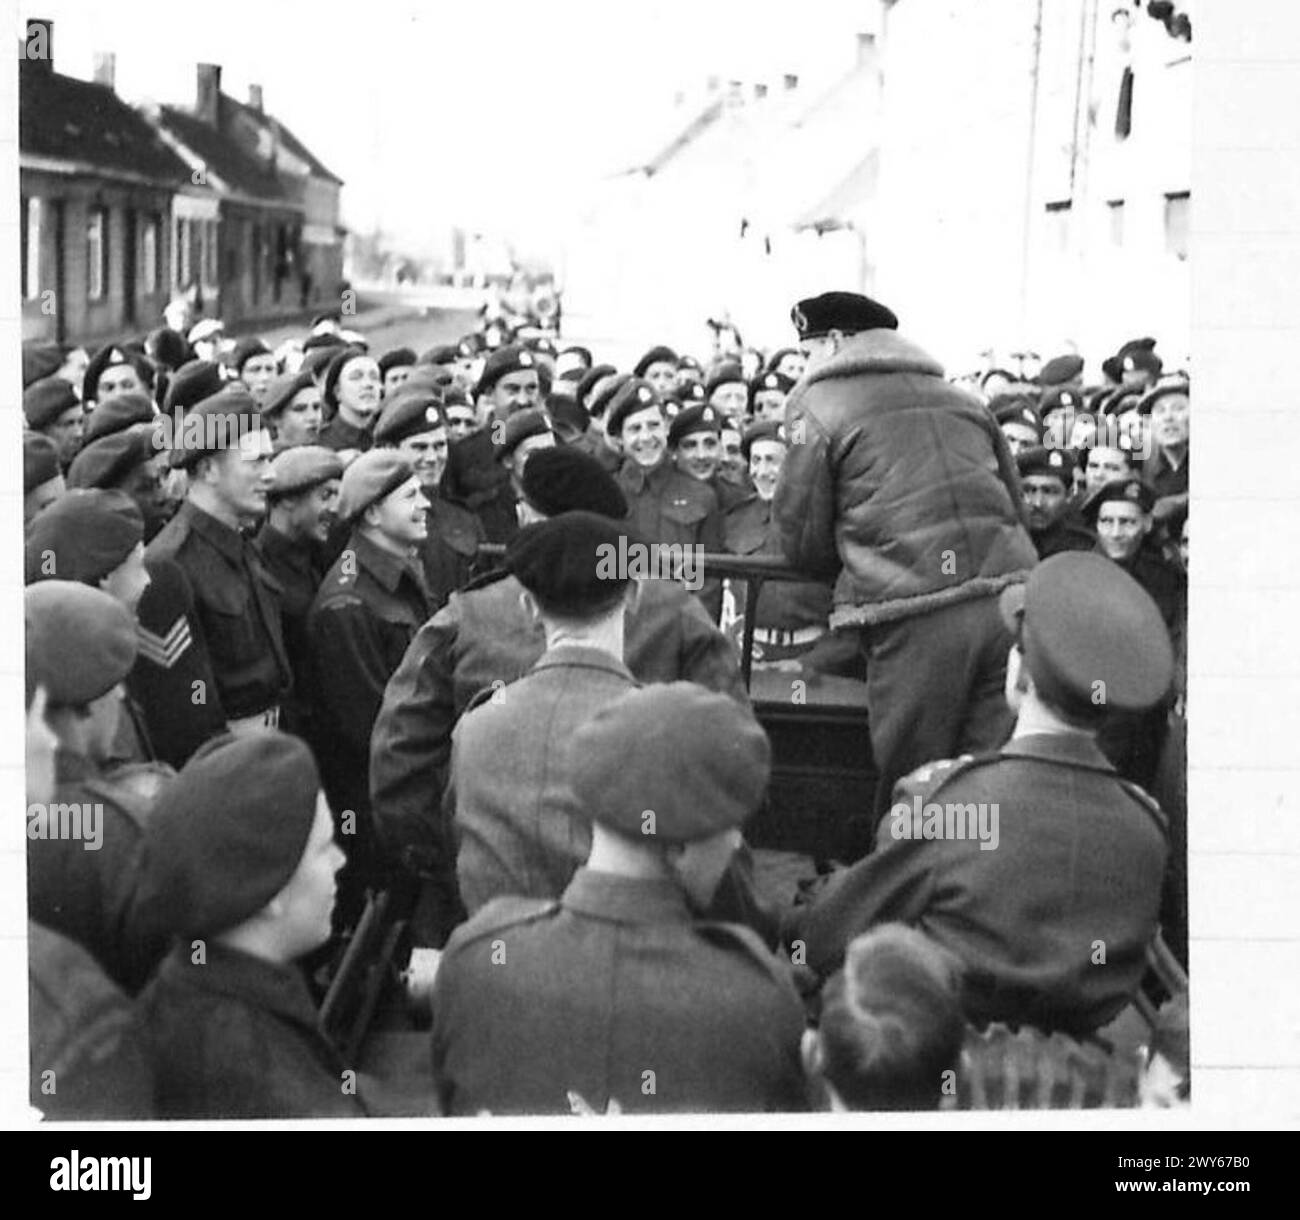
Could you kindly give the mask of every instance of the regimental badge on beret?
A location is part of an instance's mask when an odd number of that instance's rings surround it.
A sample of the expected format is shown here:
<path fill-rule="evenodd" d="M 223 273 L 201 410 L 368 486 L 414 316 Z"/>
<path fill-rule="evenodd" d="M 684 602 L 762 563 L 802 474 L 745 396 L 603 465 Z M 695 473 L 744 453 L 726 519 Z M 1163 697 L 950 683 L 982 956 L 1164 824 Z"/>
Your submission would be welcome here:
<path fill-rule="evenodd" d="M 1049 466 L 1063 469 L 1066 465 L 1066 461 L 1063 453 L 1059 450 L 1051 450 L 1048 454 L 1046 461 Z"/>
<path fill-rule="evenodd" d="M 791 319 L 797 331 L 801 334 L 807 329 L 808 325 L 807 317 L 799 305 L 795 305 L 791 310 Z"/>
<path fill-rule="evenodd" d="M 1127 498 L 1135 502 L 1139 501 L 1141 497 L 1141 486 L 1136 482 L 1130 482 L 1126 488 L 1124 493 Z"/>
<path fill-rule="evenodd" d="M 764 389 L 780 389 L 779 382 L 775 373 L 768 373 L 764 379 L 763 383 Z"/>
<path fill-rule="evenodd" d="M 638 400 L 644 403 L 650 403 L 653 399 L 653 392 L 647 387 L 639 387 L 638 394 Z"/>
<path fill-rule="evenodd" d="M 1124 358 L 1123 367 L 1126 371 L 1133 371 L 1137 366 L 1133 357 L 1130 355 Z"/>
<path fill-rule="evenodd" d="M 706 406 L 701 417 L 705 423 L 715 423 L 716 415 L 712 407 Z"/>
<path fill-rule="evenodd" d="M 120 349 L 114 348 L 111 352 L 108 361 L 109 366 L 121 364 L 126 362 L 126 358 L 124 354 Z"/>
<path fill-rule="evenodd" d="M 532 354 L 527 351 L 521 351 L 517 358 L 518 364 L 523 367 L 531 367 L 533 360 Z"/>
<path fill-rule="evenodd" d="M 426 422 L 435 428 L 441 425 L 443 421 L 439 410 L 437 406 L 428 406 L 424 413 Z"/>

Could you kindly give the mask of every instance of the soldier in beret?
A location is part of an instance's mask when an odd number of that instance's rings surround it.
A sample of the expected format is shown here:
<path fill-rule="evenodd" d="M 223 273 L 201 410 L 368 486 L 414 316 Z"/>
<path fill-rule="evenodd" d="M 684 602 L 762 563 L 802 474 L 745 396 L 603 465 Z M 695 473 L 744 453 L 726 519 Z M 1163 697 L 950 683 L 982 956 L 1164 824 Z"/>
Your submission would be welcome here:
<path fill-rule="evenodd" d="M 446 420 L 449 444 L 474 434 L 478 429 L 477 415 L 466 393 L 455 387 L 448 387 L 443 393 L 443 415 Z"/>
<path fill-rule="evenodd" d="M 1048 360 L 1041 368 L 1037 379 L 1038 383 L 1044 390 L 1066 388 L 1078 391 L 1082 388 L 1082 376 L 1085 363 L 1082 357 L 1075 354 L 1064 354 Z"/>
<path fill-rule="evenodd" d="M 132 391 L 152 395 L 154 384 L 154 373 L 152 365 L 147 356 L 127 347 L 110 344 L 96 352 L 87 365 L 81 388 L 81 398 L 88 408 L 102 404 L 118 394 Z"/>
<path fill-rule="evenodd" d="M 674 393 L 678 387 L 678 371 L 679 357 L 670 347 L 660 345 L 652 348 L 644 354 L 634 367 L 633 373 L 644 380 L 662 397 L 667 397 Z"/>
<path fill-rule="evenodd" d="M 155 798 L 171 777 L 170 769 L 149 766 L 108 773 L 122 715 L 123 683 L 137 659 L 136 621 L 124 605 L 106 592 L 72 581 L 48 580 L 29 586 L 24 595 L 30 682 L 47 692 L 46 720 L 58 741 L 52 803 L 33 805 L 28 810 L 28 910 L 32 919 L 79 942 L 124 991 L 135 992 L 161 955 L 158 941 L 130 934 L 128 916 L 139 873 L 142 834 Z"/>
<path fill-rule="evenodd" d="M 1063 551 L 1087 551 L 1095 548 L 1095 537 L 1079 520 L 1070 503 L 1070 490 L 1074 465 L 1073 456 L 1069 451 L 1036 447 L 1021 452 L 1017 458 L 1022 494 L 1029 521 L 1029 532 L 1041 560 Z"/>
<path fill-rule="evenodd" d="M 375 817 L 391 855 L 402 860 L 408 872 L 424 878 L 424 911 L 416 922 L 421 943 L 439 945 L 460 915 L 450 848 L 440 814 L 453 728 L 477 693 L 499 688 L 525 675 L 542 655 L 547 642 L 541 624 L 524 610 L 520 580 L 502 568 L 450 597 L 448 604 L 421 628 L 387 688 L 372 739 L 370 774 Z M 639 682 L 659 682 L 688 679 L 747 703 L 735 653 L 695 598 L 674 580 L 647 580 L 627 615 L 624 662 Z M 618 484 L 593 458 L 571 446 L 537 452 L 524 470 L 519 513 L 525 525 L 579 509 L 624 522 L 628 505 Z"/>
<path fill-rule="evenodd" d="M 696 385 L 703 389 L 704 377 L 703 369 L 698 360 L 689 355 L 684 355 L 679 358 L 677 369 L 677 378 L 679 391 L 690 385 Z"/>
<path fill-rule="evenodd" d="M 538 450 L 555 447 L 556 439 L 552 421 L 543 407 L 519 410 L 503 423 L 495 425 L 501 437 L 497 450 L 497 459 L 509 471 L 513 488 L 518 493 L 523 470 L 530 455 Z"/>
<path fill-rule="evenodd" d="M 268 467 L 267 516 L 257 536 L 257 549 L 267 571 L 279 588 L 278 600 L 284 643 L 293 676 L 293 687 L 284 704 L 283 727 L 313 744 L 314 739 L 309 692 L 313 688 L 312 669 L 313 657 L 307 630 L 308 613 L 327 570 L 325 550 L 334 521 L 344 463 L 336 453 L 323 447 L 302 445 L 279 452 Z"/>
<path fill-rule="evenodd" d="M 879 823 L 875 853 L 839 874 L 811 906 L 795 909 L 787 927 L 787 943 L 806 950 L 808 965 L 821 974 L 834 972 L 855 935 L 881 922 L 898 922 L 917 927 L 964 962 L 964 1013 L 977 1027 L 993 1020 L 1085 1037 L 1112 1019 L 1129 1003 L 1146 969 L 1146 949 L 1154 936 L 1169 848 L 1166 818 L 1140 787 L 1120 777 L 1097 744 L 1098 731 L 1115 712 L 1140 712 L 1165 698 L 1174 669 L 1169 638 L 1156 606 L 1134 580 L 1100 555 L 1069 553 L 1046 559 L 1032 571 L 1026 584 L 1004 590 L 999 606 L 1015 639 L 1008 665 L 1006 696 L 1017 717 L 1011 740 L 995 752 L 930 763 L 898 782 L 888 816 Z"/>
<path fill-rule="evenodd" d="M 25 431 L 23 439 L 23 517 L 25 531 L 37 514 L 64 494 L 66 487 L 60 467 L 57 447 L 46 435 Z"/>
<path fill-rule="evenodd" d="M 616 474 L 623 461 L 621 441 L 608 433 L 607 411 L 614 395 L 631 376 L 626 374 L 620 375 L 612 365 L 599 365 L 588 372 L 577 388 L 575 401 L 586 410 L 590 421 L 586 435 L 577 442 L 579 448 L 597 461 L 609 474 Z"/>
<path fill-rule="evenodd" d="M 1118 354 L 1118 365 L 1121 376 L 1121 383 L 1124 387 L 1144 391 L 1156 383 L 1163 369 L 1163 362 L 1154 350 L 1154 340 L 1143 339 L 1126 344 Z"/>
<path fill-rule="evenodd" d="M 719 365 L 705 383 L 706 400 L 724 415 L 736 420 L 743 419 L 749 396 L 749 387 L 740 364 L 729 361 Z"/>
<path fill-rule="evenodd" d="M 309 372 L 302 371 L 296 374 L 285 374 L 271 382 L 261 406 L 262 418 L 272 431 L 277 453 L 299 445 L 315 446 L 322 424 L 322 394 Z"/>
<path fill-rule="evenodd" d="M 23 392 L 23 410 L 28 429 L 49 437 L 55 445 L 62 470 L 66 471 L 82 444 L 85 424 L 85 413 L 74 389 L 63 379 L 52 377 L 36 382 Z"/>
<path fill-rule="evenodd" d="M 445 497 L 442 484 L 449 453 L 449 430 L 438 396 L 403 386 L 386 405 L 374 430 L 377 446 L 390 447 L 409 460 L 429 506 L 427 536 L 419 551 L 432 612 L 444 605 L 450 593 L 468 582 L 480 545 L 487 540 L 481 521 L 474 513 Z"/>
<path fill-rule="evenodd" d="M 720 478 L 722 418 L 716 409 L 708 405 L 685 407 L 674 417 L 668 431 L 668 449 L 671 460 L 678 471 L 712 488 L 723 513 L 745 498 L 748 489 Z"/>
<path fill-rule="evenodd" d="M 773 353 L 768 362 L 766 372 L 778 374 L 788 379 L 792 385 L 802 377 L 806 368 L 806 358 L 798 348 L 780 348 Z"/>
<path fill-rule="evenodd" d="M 216 362 L 196 359 L 184 364 L 170 379 L 163 402 L 163 411 L 175 420 L 187 410 L 220 391 L 227 384 L 219 366 Z"/>
<path fill-rule="evenodd" d="M 1040 446 L 1043 442 L 1043 431 L 1037 410 L 1028 396 L 1016 395 L 997 396 L 988 404 L 1005 438 L 1013 458 L 1030 449 Z"/>
<path fill-rule="evenodd" d="M 314 687 L 311 693 L 324 783 L 349 862 L 339 914 L 344 928 L 360 913 L 366 886 L 379 881 L 367 777 L 372 732 L 388 680 L 401 661 L 413 636 L 430 615 L 429 597 L 417 554 L 427 535 L 427 501 L 409 460 L 391 449 L 379 448 L 357 457 L 343 474 L 338 505 L 339 519 L 353 529 L 349 542 L 324 579 L 308 616 L 308 632 L 314 660 Z"/>
<path fill-rule="evenodd" d="M 22 385 L 25 389 L 35 382 L 57 374 L 64 363 L 64 354 L 60 345 L 36 340 L 26 340 L 21 343 L 21 369 Z M 84 376 L 84 369 L 81 376 L 67 378 L 71 384 L 78 384 Z"/>
<path fill-rule="evenodd" d="M 143 393 L 129 392 L 117 396 L 97 408 L 86 420 L 82 445 L 87 445 L 138 424 L 150 424 L 157 418 L 158 412 L 153 402 Z"/>
<path fill-rule="evenodd" d="M 796 382 L 785 375 L 775 372 L 768 372 L 757 377 L 750 383 L 749 414 L 754 422 L 771 421 L 779 423 L 784 422 L 785 406 L 789 393 Z"/>
<path fill-rule="evenodd" d="M 867 665 L 867 695 L 873 752 L 880 777 L 873 815 L 884 815 L 895 780 L 921 763 L 966 748 L 988 748 L 1004 740 L 1010 724 L 1002 694 L 1007 640 L 994 595 L 1022 578 L 1038 559 L 1025 527 L 1015 465 L 999 428 L 987 408 L 944 380 L 942 367 L 926 353 L 896 334 L 897 318 L 890 309 L 860 294 L 833 292 L 799 302 L 791 312 L 809 367 L 788 401 L 786 426 L 792 441 L 773 504 L 773 517 L 787 560 L 813 577 L 837 578 L 831 628 L 858 628 Z"/>
<path fill-rule="evenodd" d="M 137 1004 L 152 1043 L 157 1114 L 171 1119 L 364 1117 L 368 1111 L 357 1091 L 356 1078 L 318 1028 L 318 1014 L 297 963 L 329 939 L 337 873 L 343 863 L 310 749 L 296 738 L 271 730 L 243 738 L 225 737 L 213 741 L 191 760 L 156 806 L 148 830 L 142 882 L 132 910 L 132 927 L 176 942 Z"/>
<path fill-rule="evenodd" d="M 148 564 L 171 560 L 179 566 L 188 586 L 187 599 L 195 607 L 183 643 L 174 623 L 163 641 L 161 661 L 171 661 L 192 644 L 211 666 L 216 688 L 191 691 L 192 713 L 207 730 L 214 720 L 239 733 L 279 724 L 280 704 L 291 684 L 291 670 L 284 648 L 276 586 L 252 543 L 241 531 L 264 516 L 272 440 L 261 426 L 256 404 L 245 390 L 230 389 L 208 398 L 185 414 L 184 428 L 174 433 L 169 465 L 188 472 L 186 501 L 145 551 Z"/>
<path fill-rule="evenodd" d="M 632 689 L 601 708 L 573 735 L 568 755 L 575 806 L 592 820 L 588 859 L 555 900 L 499 897 L 454 933 L 442 960 L 434 992 L 433 1066 L 444 1111 L 451 1114 L 799 1110 L 806 1104 L 798 1053 L 804 1014 L 786 966 L 750 930 L 735 924 L 700 920 L 741 841 L 739 827 L 759 806 L 767 786 L 770 750 L 764 733 L 748 710 L 688 683 Z M 528 1050 L 503 1071 L 499 1055 L 502 1046 L 524 1046 Z M 506 968 L 491 964 L 494 945 L 505 952 Z"/>
<path fill-rule="evenodd" d="M 500 348 L 492 353 L 487 360 L 475 391 L 480 401 L 487 397 L 487 409 L 492 418 L 504 422 L 516 411 L 539 406 L 542 398 L 542 391 L 538 358 L 526 348 L 512 345 Z"/>
<path fill-rule="evenodd" d="M 386 352 L 378 361 L 380 371 L 382 398 L 386 401 L 409 379 L 417 362 L 416 353 L 410 347 L 399 347 Z"/>
<path fill-rule="evenodd" d="M 268 390 L 277 374 L 277 363 L 276 358 L 264 341 L 257 337 L 247 337 L 237 343 L 227 365 L 236 378 L 241 381 L 259 406 L 265 402 Z"/>
<path fill-rule="evenodd" d="M 339 452 L 350 451 L 363 452 L 370 448 L 372 441 L 371 430 L 380 408 L 381 386 L 378 363 L 357 346 L 341 349 L 330 361 L 322 386 L 322 400 L 330 421 L 319 432 L 315 443 Z"/>
<path fill-rule="evenodd" d="M 616 392 L 609 408 L 605 431 L 620 440 L 625 457 L 617 478 L 630 507 L 629 521 L 637 535 L 648 542 L 693 547 L 716 553 L 722 549 L 722 516 L 716 493 L 710 485 L 679 471 L 668 453 L 665 413 L 656 393 L 643 381 L 633 377 Z M 699 594 L 716 619 L 720 604 L 721 589 L 717 582 L 708 582 Z"/>
<path fill-rule="evenodd" d="M 1135 410 L 1149 417 L 1155 451 L 1142 472 L 1157 497 L 1153 512 L 1154 521 L 1166 527 L 1171 538 L 1177 541 L 1187 516 L 1189 497 L 1189 384 L 1186 378 L 1172 377 L 1159 382 L 1143 396 Z"/>

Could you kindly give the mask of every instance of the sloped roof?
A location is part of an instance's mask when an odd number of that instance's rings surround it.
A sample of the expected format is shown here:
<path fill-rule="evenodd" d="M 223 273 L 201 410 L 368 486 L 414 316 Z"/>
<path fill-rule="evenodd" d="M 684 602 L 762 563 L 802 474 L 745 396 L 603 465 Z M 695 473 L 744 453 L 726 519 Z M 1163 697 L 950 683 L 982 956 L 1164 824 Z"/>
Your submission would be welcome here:
<path fill-rule="evenodd" d="M 106 86 L 58 74 L 39 61 L 20 61 L 19 88 L 19 137 L 21 154 L 74 163 L 112 175 L 137 180 L 143 179 L 171 189 L 189 182 L 190 172 L 184 161 L 168 148 L 150 124 Z"/>
<path fill-rule="evenodd" d="M 281 121 L 222 93 L 222 105 L 233 109 L 252 123 L 274 133 L 281 144 L 295 157 L 305 162 L 310 168 L 313 176 L 329 180 L 341 185 L 345 181 L 328 169 L 292 131 Z"/>
<path fill-rule="evenodd" d="M 235 193 L 270 202 L 292 203 L 291 194 L 281 180 L 270 168 L 246 151 L 237 141 L 209 125 L 187 110 L 164 105 L 158 108 L 158 121 L 181 143 L 204 162 L 211 171 Z M 230 99 L 223 97 L 222 105 L 229 103 Z"/>
<path fill-rule="evenodd" d="M 811 229 L 822 232 L 846 227 L 851 216 L 860 206 L 874 198 L 879 174 L 879 150 L 872 150 L 826 195 L 796 219 L 793 226 L 797 230 Z"/>

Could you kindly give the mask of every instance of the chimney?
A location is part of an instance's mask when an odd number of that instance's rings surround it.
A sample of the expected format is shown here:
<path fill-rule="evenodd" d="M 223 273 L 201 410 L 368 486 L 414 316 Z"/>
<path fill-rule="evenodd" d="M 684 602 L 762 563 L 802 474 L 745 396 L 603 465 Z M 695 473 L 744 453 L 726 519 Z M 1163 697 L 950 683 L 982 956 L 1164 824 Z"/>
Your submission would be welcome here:
<path fill-rule="evenodd" d="M 857 47 L 857 63 L 859 67 L 865 67 L 874 64 L 876 57 L 876 39 L 874 33 L 860 32 L 856 35 Z"/>
<path fill-rule="evenodd" d="M 753 89 L 755 100 L 760 101 L 766 98 L 768 91 L 768 86 L 764 83 L 755 83 Z"/>
<path fill-rule="evenodd" d="M 106 87 L 110 90 L 115 90 L 115 54 L 110 52 L 95 52 L 93 62 L 93 78 L 95 83 Z"/>
<path fill-rule="evenodd" d="M 197 88 L 195 114 L 201 121 L 219 131 L 221 123 L 220 89 L 222 69 L 220 65 L 201 63 L 197 65 Z"/>
<path fill-rule="evenodd" d="M 783 89 L 788 92 L 797 89 L 799 82 L 799 78 L 798 74 L 788 73 L 783 76 Z"/>
<path fill-rule="evenodd" d="M 248 105 L 259 114 L 263 114 L 263 92 L 261 84 L 250 84 L 248 91 Z"/>
<path fill-rule="evenodd" d="M 53 72 L 53 20 L 36 18 L 27 20 L 25 37 L 20 50 L 20 58 L 46 71 Z"/>

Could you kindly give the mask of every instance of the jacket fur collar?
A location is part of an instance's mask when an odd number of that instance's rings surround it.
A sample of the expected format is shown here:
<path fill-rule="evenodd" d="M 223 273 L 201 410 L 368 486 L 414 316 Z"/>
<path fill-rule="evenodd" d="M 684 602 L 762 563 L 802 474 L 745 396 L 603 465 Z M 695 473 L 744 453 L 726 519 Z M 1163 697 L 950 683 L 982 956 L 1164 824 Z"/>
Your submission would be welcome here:
<path fill-rule="evenodd" d="M 920 347 L 889 329 L 876 329 L 860 332 L 847 338 L 839 351 L 824 363 L 808 373 L 805 380 L 810 384 L 818 381 L 867 373 L 918 373 L 943 377 L 943 367 Z"/>

